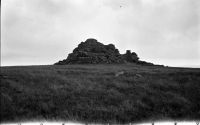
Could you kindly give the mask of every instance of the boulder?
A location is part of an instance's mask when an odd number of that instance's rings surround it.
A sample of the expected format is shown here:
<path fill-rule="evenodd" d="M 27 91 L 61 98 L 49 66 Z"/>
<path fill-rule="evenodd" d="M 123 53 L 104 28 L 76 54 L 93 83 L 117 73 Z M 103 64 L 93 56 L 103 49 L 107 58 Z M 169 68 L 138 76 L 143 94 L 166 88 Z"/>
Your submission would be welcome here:
<path fill-rule="evenodd" d="M 125 61 L 133 63 L 134 61 L 134 63 L 138 62 L 139 58 L 135 52 L 130 53 L 132 52 L 129 50 L 127 50 L 125 54 L 122 55 L 122 56 Z"/>

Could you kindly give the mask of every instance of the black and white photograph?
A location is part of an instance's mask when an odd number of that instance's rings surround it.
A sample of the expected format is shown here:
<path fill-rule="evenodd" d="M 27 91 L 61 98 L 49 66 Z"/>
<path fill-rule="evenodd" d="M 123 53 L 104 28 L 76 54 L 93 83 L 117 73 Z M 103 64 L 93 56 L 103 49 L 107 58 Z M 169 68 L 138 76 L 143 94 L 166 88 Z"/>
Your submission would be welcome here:
<path fill-rule="evenodd" d="M 0 125 L 200 125 L 200 0 L 1 0 L 1 10 L 0 75 Z"/>

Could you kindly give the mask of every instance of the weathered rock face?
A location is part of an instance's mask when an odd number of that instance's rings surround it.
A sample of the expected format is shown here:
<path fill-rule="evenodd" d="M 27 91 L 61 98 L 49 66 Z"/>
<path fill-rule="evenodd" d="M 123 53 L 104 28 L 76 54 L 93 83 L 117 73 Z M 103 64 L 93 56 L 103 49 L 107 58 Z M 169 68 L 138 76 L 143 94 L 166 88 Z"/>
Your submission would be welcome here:
<path fill-rule="evenodd" d="M 127 62 L 131 62 L 135 63 L 138 62 L 139 58 L 135 52 L 130 53 L 132 52 L 129 50 L 128 50 L 125 52 L 127 53 L 122 55 L 123 59 L 127 61 Z"/>
<path fill-rule="evenodd" d="M 129 62 L 133 63 L 137 63 L 139 59 L 136 53 L 134 52 L 130 53 L 132 52 L 129 50 L 124 54 L 120 54 L 113 44 L 105 45 L 99 42 L 95 39 L 88 39 L 84 42 L 81 42 L 78 46 L 78 47 L 73 50 L 73 53 L 70 53 L 66 59 L 62 61 L 57 62 L 56 64 L 60 65 L 67 64 L 102 64 L 121 63 Z"/>

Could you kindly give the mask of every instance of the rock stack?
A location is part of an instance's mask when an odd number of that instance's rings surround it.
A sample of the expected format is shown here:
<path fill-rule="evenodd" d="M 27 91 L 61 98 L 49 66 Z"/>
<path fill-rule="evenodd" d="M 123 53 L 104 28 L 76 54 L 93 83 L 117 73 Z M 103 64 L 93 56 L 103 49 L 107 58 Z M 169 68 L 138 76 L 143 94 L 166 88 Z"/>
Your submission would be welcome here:
<path fill-rule="evenodd" d="M 124 54 L 120 54 L 118 50 L 118 48 L 117 50 L 113 44 L 111 44 L 105 45 L 99 42 L 95 39 L 88 39 L 84 42 L 81 42 L 78 46 L 78 47 L 73 50 L 73 52 L 68 55 L 67 59 L 65 59 L 54 64 L 56 64 L 56 65 L 75 64 L 107 64 L 120 63 L 124 63 L 128 62 L 133 63 L 138 63 L 140 62 L 138 57 L 136 53 L 134 52 L 130 53 L 132 52 L 129 50 Z"/>

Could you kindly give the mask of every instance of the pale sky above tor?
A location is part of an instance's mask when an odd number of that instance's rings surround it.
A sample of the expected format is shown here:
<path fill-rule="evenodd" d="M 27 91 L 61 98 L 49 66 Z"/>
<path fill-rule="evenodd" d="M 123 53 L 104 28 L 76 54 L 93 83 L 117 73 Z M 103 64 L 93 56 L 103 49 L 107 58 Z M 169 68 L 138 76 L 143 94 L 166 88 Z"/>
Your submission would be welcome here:
<path fill-rule="evenodd" d="M 200 0 L 1 0 L 1 65 L 41 65 L 52 64 L 60 60 L 65 59 L 80 42 L 84 41 L 88 38 L 94 38 L 105 44 L 113 43 L 119 50 L 122 53 L 129 49 L 137 53 L 141 60 L 148 61 L 157 64 L 162 64 L 172 66 L 200 67 Z"/>

